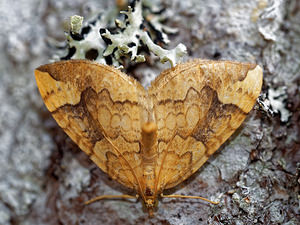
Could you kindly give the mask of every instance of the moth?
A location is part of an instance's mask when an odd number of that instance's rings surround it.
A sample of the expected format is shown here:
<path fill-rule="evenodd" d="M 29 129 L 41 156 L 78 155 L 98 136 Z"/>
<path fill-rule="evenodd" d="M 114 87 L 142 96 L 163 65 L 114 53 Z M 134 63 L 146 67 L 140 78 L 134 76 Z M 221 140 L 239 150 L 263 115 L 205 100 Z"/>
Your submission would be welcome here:
<path fill-rule="evenodd" d="M 229 61 L 214 61 L 197 59 L 173 67 L 162 72 L 155 80 L 147 90 L 137 81 L 118 70 L 112 67 L 85 60 L 73 60 L 57 62 L 41 66 L 34 71 L 38 88 L 46 106 L 58 124 L 70 137 L 90 158 L 93 162 L 112 178 L 127 187 L 135 190 L 138 196 L 122 195 L 105 195 L 94 198 L 86 203 L 106 198 L 140 198 L 151 216 L 156 209 L 159 197 L 199 198 L 215 204 L 217 203 L 199 196 L 169 195 L 163 195 L 163 191 L 173 187 L 184 181 L 202 166 L 206 161 L 234 132 L 241 124 L 253 106 L 261 90 L 263 74 L 260 66 L 249 63 L 241 63 Z"/>

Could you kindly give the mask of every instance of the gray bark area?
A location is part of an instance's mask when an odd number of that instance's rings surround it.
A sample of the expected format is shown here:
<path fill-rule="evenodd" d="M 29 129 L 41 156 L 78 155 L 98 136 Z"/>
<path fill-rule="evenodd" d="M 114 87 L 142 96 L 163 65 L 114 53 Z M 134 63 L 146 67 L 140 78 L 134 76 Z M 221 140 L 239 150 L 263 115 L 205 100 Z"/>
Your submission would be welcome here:
<path fill-rule="evenodd" d="M 72 0 L 57 1 L 19 0 L 15 1 L 0 0 L 0 46 L 2 50 L 0 56 L 0 218 L 1 225 L 54 224 L 195 224 L 300 224 L 299 208 L 300 116 L 300 2 L 296 0 L 258 0 L 254 1 L 214 0 L 207 1 L 189 0 L 167 0 L 162 2 L 173 11 L 167 25 L 179 28 L 179 34 L 174 36 L 171 45 L 175 46 L 180 42 L 188 46 L 189 58 L 198 58 L 221 59 L 256 62 L 264 68 L 264 80 L 263 93 L 282 90 L 282 94 L 277 100 L 281 114 L 271 117 L 257 107 L 251 112 L 241 127 L 208 161 L 203 167 L 186 181 L 166 193 L 197 195 L 221 201 L 219 205 L 213 205 L 193 199 L 162 199 L 154 218 L 150 218 L 143 210 L 140 202 L 120 200 L 107 200 L 84 206 L 83 201 L 101 194 L 127 194 L 131 192 L 112 180 L 92 163 L 88 158 L 60 129 L 44 106 L 36 86 L 33 71 L 37 66 L 47 63 L 51 56 L 48 43 L 50 38 L 56 40 L 64 40 L 62 22 L 69 16 L 76 14 L 87 15 L 90 9 L 105 9 L 114 5 L 114 1 L 99 1 Z M 284 113 L 288 115 L 288 122 L 281 122 Z M 157 71 L 157 67 L 147 69 Z"/>

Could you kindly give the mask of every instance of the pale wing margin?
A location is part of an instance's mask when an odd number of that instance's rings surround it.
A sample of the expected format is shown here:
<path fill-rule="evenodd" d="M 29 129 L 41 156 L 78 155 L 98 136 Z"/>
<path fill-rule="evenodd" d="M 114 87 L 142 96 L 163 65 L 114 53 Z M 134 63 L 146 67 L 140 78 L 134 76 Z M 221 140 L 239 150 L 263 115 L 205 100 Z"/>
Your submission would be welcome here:
<path fill-rule="evenodd" d="M 141 159 L 139 153 L 139 147 L 141 122 L 145 119 L 147 108 L 144 104 L 145 90 L 138 82 L 117 70 L 111 67 L 94 63 L 84 60 L 69 60 L 50 64 L 39 67 L 35 71 L 35 75 L 38 87 L 45 104 L 57 122 L 71 138 L 102 170 L 121 183 L 130 188 L 138 188 L 138 182 L 135 176 L 141 176 L 138 169 L 141 163 Z"/>
<path fill-rule="evenodd" d="M 191 62 L 180 64 L 175 67 L 163 72 L 153 83 L 149 90 L 149 94 L 153 101 L 155 118 L 158 125 L 158 154 L 159 154 L 156 168 L 157 180 L 157 191 L 173 187 L 184 180 L 201 167 L 206 160 L 220 147 L 242 123 L 248 113 L 252 108 L 260 92 L 262 84 L 262 69 L 254 64 L 244 63 L 238 63 L 227 61 L 207 61 L 196 60 Z"/>

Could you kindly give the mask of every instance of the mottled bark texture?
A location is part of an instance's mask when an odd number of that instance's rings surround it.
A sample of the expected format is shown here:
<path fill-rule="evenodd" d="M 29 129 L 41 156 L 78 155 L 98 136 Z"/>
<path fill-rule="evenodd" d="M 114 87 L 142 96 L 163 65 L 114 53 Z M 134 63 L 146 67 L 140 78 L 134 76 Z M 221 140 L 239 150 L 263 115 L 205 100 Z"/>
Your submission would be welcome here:
<path fill-rule="evenodd" d="M 198 195 L 214 199 L 222 195 L 220 204 L 215 206 L 196 200 L 184 199 L 163 199 L 154 218 L 149 219 L 147 214 L 143 212 L 141 204 L 130 201 L 108 200 L 84 206 L 82 200 L 104 194 L 130 194 L 130 191 L 111 179 L 91 162 L 63 132 L 54 121 L 44 106 L 36 86 L 33 70 L 40 65 L 47 63 L 51 55 L 48 43 L 64 39 L 62 24 L 64 19 L 75 14 L 87 15 L 95 9 L 105 9 L 114 5 L 114 1 L 86 1 L 82 0 L 74 1 L 2 0 L 0 4 L 0 46 L 2 50 L 0 56 L 0 144 L 0 224 L 156 224 L 299 224 L 299 174 L 300 148 L 299 131 L 300 115 L 299 73 L 300 57 L 300 5 L 298 0 L 260 0 L 254 1 L 214 0 L 210 1 L 186 0 L 167 0 L 161 2 L 173 12 L 168 21 L 168 25 L 179 29 L 179 34 L 172 37 L 170 48 L 181 42 L 187 46 L 190 58 L 223 59 L 257 63 L 263 67 L 264 73 L 263 94 L 282 93 L 269 103 L 279 112 L 272 118 L 257 106 L 250 114 L 242 126 L 193 176 L 167 193 L 172 194 Z M 144 72 L 157 74 L 162 70 L 159 63 L 137 65 L 131 72 L 136 77 L 140 77 Z"/>

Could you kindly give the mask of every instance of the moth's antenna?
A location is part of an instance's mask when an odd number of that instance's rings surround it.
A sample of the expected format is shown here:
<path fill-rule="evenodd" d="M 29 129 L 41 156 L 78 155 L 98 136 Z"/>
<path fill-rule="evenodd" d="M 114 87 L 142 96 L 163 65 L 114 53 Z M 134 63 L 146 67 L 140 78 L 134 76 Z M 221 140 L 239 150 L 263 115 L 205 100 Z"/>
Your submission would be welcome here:
<path fill-rule="evenodd" d="M 215 202 L 200 196 L 193 196 L 177 195 L 163 195 L 163 194 L 162 192 L 160 196 L 163 198 L 183 198 L 196 199 L 200 199 L 208 202 L 212 204 L 216 204 L 215 205 L 219 204 L 219 202 Z"/>
<path fill-rule="evenodd" d="M 98 196 L 94 198 L 84 202 L 85 205 L 90 204 L 96 201 L 106 199 L 138 199 L 139 197 L 139 195 L 134 196 L 128 195 L 100 195 L 102 196 Z"/>

